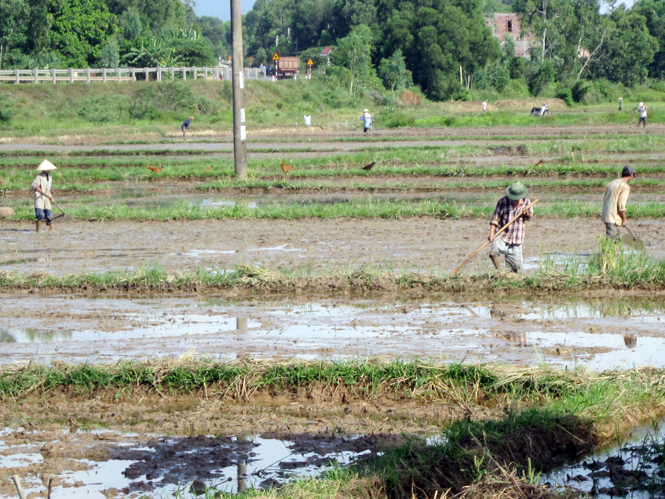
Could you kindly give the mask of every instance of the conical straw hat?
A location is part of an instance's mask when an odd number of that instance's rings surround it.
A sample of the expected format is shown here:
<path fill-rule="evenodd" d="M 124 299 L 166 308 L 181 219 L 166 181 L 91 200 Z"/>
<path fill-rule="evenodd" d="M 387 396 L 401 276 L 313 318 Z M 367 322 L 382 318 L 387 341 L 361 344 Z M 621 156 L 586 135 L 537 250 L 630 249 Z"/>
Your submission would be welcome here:
<path fill-rule="evenodd" d="M 36 170 L 41 172 L 44 171 L 51 171 L 56 169 L 58 168 L 49 161 L 45 159 L 38 167 Z"/>

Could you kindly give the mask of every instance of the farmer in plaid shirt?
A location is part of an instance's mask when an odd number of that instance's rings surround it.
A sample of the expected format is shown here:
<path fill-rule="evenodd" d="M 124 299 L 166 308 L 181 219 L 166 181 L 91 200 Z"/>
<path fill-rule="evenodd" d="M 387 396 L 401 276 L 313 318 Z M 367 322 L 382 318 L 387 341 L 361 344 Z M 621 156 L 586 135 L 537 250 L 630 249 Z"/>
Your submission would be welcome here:
<path fill-rule="evenodd" d="M 490 230 L 489 239 L 492 243 L 489 256 L 498 271 L 500 264 L 500 256 L 505 254 L 505 263 L 515 272 L 519 272 L 522 268 L 523 261 L 522 254 L 522 247 L 525 237 L 525 222 L 533 217 L 533 208 L 529 207 L 527 211 L 523 211 L 530 203 L 527 189 L 521 182 L 515 182 L 506 189 L 506 195 L 498 201 L 494 214 L 490 222 Z M 507 230 L 496 237 L 494 234 L 520 213 L 522 214 Z"/>

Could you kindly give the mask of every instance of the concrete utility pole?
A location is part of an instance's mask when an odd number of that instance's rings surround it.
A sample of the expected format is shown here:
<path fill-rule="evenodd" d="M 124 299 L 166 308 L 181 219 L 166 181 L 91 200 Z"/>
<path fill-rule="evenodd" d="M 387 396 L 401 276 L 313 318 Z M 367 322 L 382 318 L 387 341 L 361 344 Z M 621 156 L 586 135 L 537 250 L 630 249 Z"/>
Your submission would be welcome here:
<path fill-rule="evenodd" d="M 232 27 L 233 49 L 232 67 L 233 73 L 233 103 L 234 125 L 234 153 L 235 175 L 241 178 L 247 178 L 246 130 L 245 117 L 243 63 L 242 30 L 241 0 L 231 0 L 231 13 Z"/>

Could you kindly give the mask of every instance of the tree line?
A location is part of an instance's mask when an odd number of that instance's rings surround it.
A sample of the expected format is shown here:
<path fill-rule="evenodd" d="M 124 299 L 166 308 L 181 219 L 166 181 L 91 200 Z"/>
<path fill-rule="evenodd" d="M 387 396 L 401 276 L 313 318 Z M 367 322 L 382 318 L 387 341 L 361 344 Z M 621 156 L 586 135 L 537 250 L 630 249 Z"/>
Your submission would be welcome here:
<path fill-rule="evenodd" d="M 257 0 L 252 11 L 244 19 L 246 49 L 260 59 L 275 51 L 285 55 L 302 53 L 306 57 L 316 57 L 323 47 L 332 45 L 332 66 L 325 69 L 328 76 L 346 77 L 350 89 L 375 86 L 378 78 L 387 89 L 403 88 L 412 83 L 418 85 L 427 96 L 434 99 L 464 98 L 472 89 L 491 90 L 500 93 L 559 94 L 568 101 L 581 99 L 588 87 L 585 81 L 592 80 L 631 87 L 649 78 L 661 79 L 665 70 L 665 0 L 637 0 L 631 9 L 617 4 L 615 0 L 514 0 L 509 4 L 494 0 Z M 493 37 L 485 21 L 497 11 L 517 13 L 522 21 L 523 36 L 529 33 L 535 37 L 529 58 L 515 57 L 514 39 L 509 36 L 501 40 Z"/>
<path fill-rule="evenodd" d="M 0 0 L 0 68 L 102 67 L 193 66 L 209 66 L 216 63 L 219 57 L 225 57 L 231 52 L 230 24 L 213 17 L 196 17 L 191 4 L 175 0 Z"/>
<path fill-rule="evenodd" d="M 398 90 L 416 85 L 431 99 L 466 99 L 471 91 L 494 92 L 501 95 L 558 95 L 570 102 L 583 99 L 591 81 L 600 88 L 605 84 L 632 87 L 648 78 L 661 79 L 665 70 L 665 0 L 637 0 L 631 8 L 615 4 L 616 0 L 258 0 L 243 21 L 245 64 L 270 64 L 272 54 L 299 55 L 303 61 L 314 59 L 319 76 L 348 87 L 348 92 Z M 190 0 L 0 0 L 0 68 L 195 66 L 210 66 L 231 53 L 231 25 L 213 17 L 196 17 Z M 513 38 L 496 39 L 485 21 L 497 11 L 514 11 L 521 17 L 523 33 L 535 36 L 529 58 L 516 57 Z M 318 55 L 325 46 L 333 46 L 329 63 Z"/>

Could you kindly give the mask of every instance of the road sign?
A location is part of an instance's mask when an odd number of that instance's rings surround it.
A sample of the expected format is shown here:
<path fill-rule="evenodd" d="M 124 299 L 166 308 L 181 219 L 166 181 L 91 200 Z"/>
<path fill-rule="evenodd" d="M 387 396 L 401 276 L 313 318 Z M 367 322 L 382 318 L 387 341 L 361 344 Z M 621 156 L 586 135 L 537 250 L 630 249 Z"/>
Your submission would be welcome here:
<path fill-rule="evenodd" d="M 275 52 L 272 58 L 273 61 L 279 61 L 280 59 L 280 58 L 277 52 Z"/>
<path fill-rule="evenodd" d="M 311 65 L 310 66 L 314 64 L 313 60 L 310 58 L 307 63 L 307 65 Z"/>

